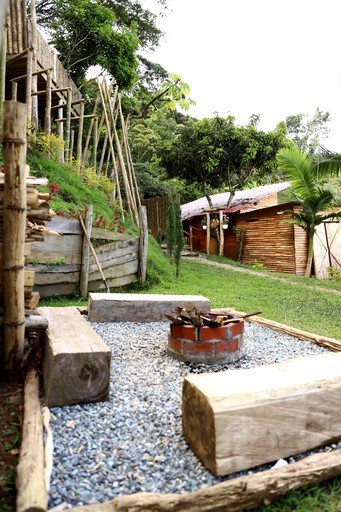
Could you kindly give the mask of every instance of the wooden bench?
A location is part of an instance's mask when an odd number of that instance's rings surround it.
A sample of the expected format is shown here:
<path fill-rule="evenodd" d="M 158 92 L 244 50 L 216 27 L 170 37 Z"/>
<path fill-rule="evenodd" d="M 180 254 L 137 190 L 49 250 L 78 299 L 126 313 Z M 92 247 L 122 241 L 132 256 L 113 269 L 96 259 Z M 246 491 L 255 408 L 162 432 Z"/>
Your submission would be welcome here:
<path fill-rule="evenodd" d="M 111 351 L 89 324 L 80 314 L 76 307 L 39 307 L 38 312 L 48 320 L 48 327 L 45 335 L 43 355 L 43 371 L 45 399 L 48 406 L 60 406 L 108 400 L 109 396 L 110 369 Z"/>
<path fill-rule="evenodd" d="M 145 294 L 113 293 L 90 293 L 88 303 L 88 315 L 91 322 L 149 322 L 166 321 L 165 313 L 170 313 L 173 308 L 179 306 L 183 307 L 188 302 L 192 302 L 200 310 L 210 311 L 210 300 L 202 296 L 188 295 L 161 295 Z"/>
<path fill-rule="evenodd" d="M 341 353 L 332 353 L 295 359 L 283 363 L 273 364 L 245 370 L 233 370 L 217 373 L 189 375 L 184 379 L 183 390 L 183 435 L 193 451 L 206 467 L 215 475 L 225 475 L 291 456 L 330 442 L 341 437 Z"/>

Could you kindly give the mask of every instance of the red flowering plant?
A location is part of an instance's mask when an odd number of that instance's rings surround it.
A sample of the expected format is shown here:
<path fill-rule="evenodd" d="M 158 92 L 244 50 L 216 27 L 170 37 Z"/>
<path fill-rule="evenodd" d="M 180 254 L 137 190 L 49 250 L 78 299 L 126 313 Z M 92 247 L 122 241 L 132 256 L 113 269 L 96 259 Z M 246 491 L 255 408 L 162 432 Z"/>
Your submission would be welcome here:
<path fill-rule="evenodd" d="M 49 187 L 51 196 L 56 195 L 59 191 L 60 190 L 58 186 L 54 184 L 49 184 Z"/>

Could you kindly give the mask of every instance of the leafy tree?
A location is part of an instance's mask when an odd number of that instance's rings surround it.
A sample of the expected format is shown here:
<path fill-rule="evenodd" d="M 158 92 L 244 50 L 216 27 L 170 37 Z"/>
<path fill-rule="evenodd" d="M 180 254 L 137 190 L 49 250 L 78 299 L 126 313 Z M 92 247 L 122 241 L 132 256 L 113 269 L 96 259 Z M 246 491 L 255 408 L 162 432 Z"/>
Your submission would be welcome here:
<path fill-rule="evenodd" d="M 226 118 L 217 117 L 200 120 L 189 119 L 184 125 L 180 125 L 173 140 L 172 146 L 163 152 L 162 161 L 170 177 L 176 176 L 190 183 L 196 182 L 210 203 L 209 193 L 214 189 L 218 190 L 224 187 L 230 190 L 229 204 L 236 190 L 241 189 L 251 180 L 269 179 L 276 169 L 276 156 L 278 149 L 288 144 L 285 134 L 285 125 L 280 123 L 274 132 L 266 132 L 258 131 L 256 127 L 250 124 L 244 127 L 236 125 L 233 115 Z"/>
<path fill-rule="evenodd" d="M 117 30 L 116 26 L 117 18 L 114 12 L 99 1 L 85 0 L 57 0 L 56 5 L 58 16 L 50 25 L 52 31 L 53 43 L 59 52 L 63 65 L 79 85 L 83 79 L 90 65 L 99 65 L 113 75 L 118 84 L 123 88 L 130 87 L 136 78 L 137 60 L 135 54 L 139 44 L 135 26 L 127 27 Z"/>
<path fill-rule="evenodd" d="M 280 150 L 277 155 L 277 160 L 278 164 L 285 172 L 291 184 L 295 199 L 301 206 L 301 211 L 296 213 L 290 211 L 293 216 L 293 222 L 301 227 L 307 232 L 308 238 L 308 255 L 305 276 L 310 278 L 313 258 L 313 241 L 317 226 L 328 219 L 341 219 L 341 212 L 331 211 L 335 204 L 336 194 L 328 185 L 322 181 L 323 177 L 329 174 L 341 175 L 341 156 L 334 155 L 333 158 L 319 157 L 315 157 L 301 151 L 297 148 L 286 148 Z"/>
<path fill-rule="evenodd" d="M 304 152 L 315 153 L 322 140 L 327 137 L 329 132 L 329 129 L 327 125 L 331 120 L 329 112 L 323 112 L 317 107 L 314 116 L 311 118 L 306 114 L 301 113 L 289 116 L 286 119 L 287 133 L 297 147 Z"/>

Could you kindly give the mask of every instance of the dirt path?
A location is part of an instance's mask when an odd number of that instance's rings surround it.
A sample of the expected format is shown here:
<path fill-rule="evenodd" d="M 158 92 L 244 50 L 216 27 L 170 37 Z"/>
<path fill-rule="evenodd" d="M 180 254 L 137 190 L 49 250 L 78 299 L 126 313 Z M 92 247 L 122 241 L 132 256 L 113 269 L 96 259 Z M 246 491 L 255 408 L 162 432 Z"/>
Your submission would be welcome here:
<path fill-rule="evenodd" d="M 312 286 L 308 284 L 296 282 L 276 276 L 272 276 L 261 271 L 254 270 L 246 268 L 234 266 L 227 263 L 222 263 L 210 260 L 202 256 L 198 256 L 193 259 L 196 262 L 209 265 L 227 269 L 237 272 L 245 273 L 267 278 L 273 280 L 287 283 L 293 285 L 299 286 L 303 286 L 311 289 L 312 287 L 319 291 L 323 291 L 337 295 L 341 296 L 341 291 L 326 288 L 319 286 Z"/>

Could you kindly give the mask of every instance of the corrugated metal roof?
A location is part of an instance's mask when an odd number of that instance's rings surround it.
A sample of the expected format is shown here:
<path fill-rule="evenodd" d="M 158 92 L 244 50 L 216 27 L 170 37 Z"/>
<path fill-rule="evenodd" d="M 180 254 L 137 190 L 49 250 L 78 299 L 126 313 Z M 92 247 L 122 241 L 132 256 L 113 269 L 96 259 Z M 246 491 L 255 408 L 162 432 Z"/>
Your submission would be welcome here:
<path fill-rule="evenodd" d="M 229 211 L 236 211 L 240 209 L 245 205 L 251 205 L 266 197 L 290 187 L 290 182 L 283 182 L 283 183 L 267 185 L 241 191 L 237 191 L 230 206 Z M 182 221 L 203 214 L 209 207 L 209 205 L 206 197 L 201 198 L 181 206 L 181 211 Z M 210 196 L 214 208 L 221 209 L 227 204 L 230 194 L 228 191 L 223 193 L 215 194 Z"/>

